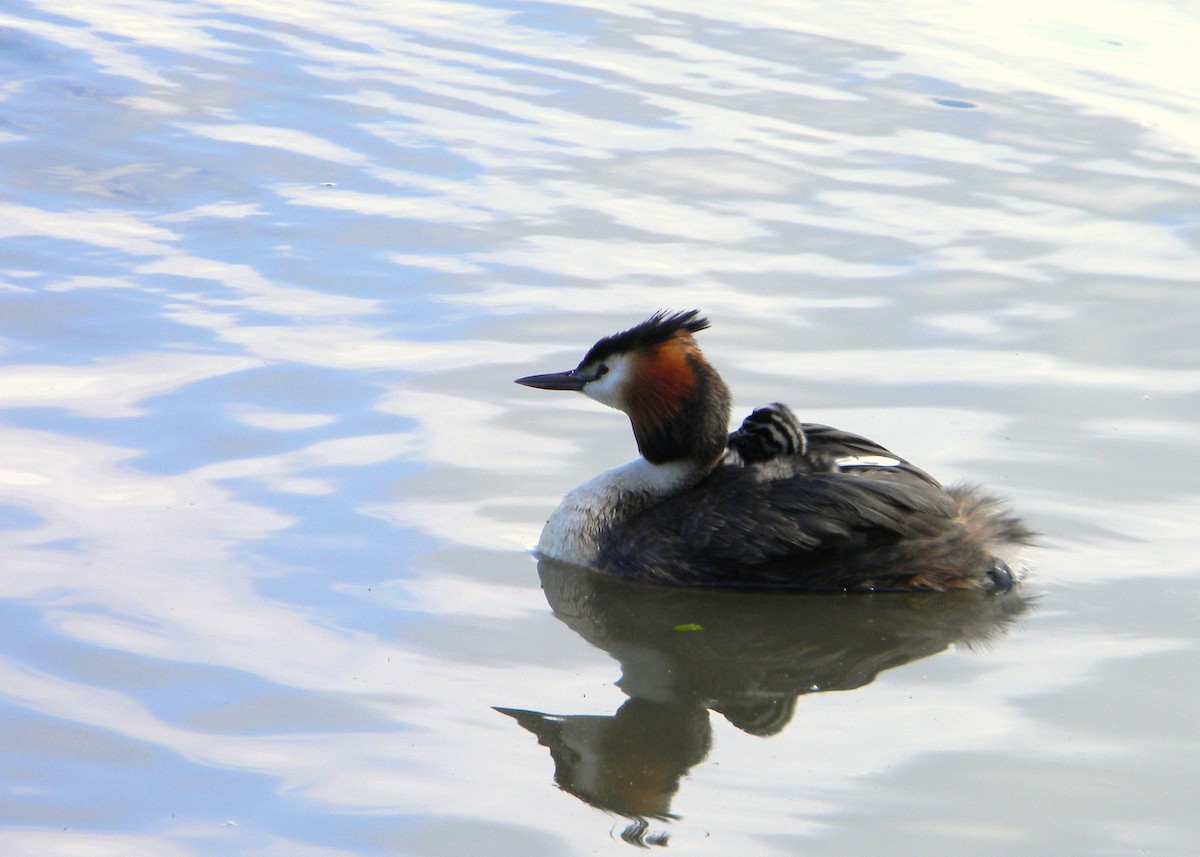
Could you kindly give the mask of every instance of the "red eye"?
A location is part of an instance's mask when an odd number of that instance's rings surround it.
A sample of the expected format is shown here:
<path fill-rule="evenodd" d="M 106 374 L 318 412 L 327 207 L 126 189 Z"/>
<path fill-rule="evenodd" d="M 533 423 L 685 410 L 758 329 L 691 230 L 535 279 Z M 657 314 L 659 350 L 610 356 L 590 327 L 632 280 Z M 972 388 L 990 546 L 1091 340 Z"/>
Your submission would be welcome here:
<path fill-rule="evenodd" d="M 597 379 L 606 375 L 609 371 L 609 367 L 605 364 L 600 364 L 596 372 L 596 377 Z"/>

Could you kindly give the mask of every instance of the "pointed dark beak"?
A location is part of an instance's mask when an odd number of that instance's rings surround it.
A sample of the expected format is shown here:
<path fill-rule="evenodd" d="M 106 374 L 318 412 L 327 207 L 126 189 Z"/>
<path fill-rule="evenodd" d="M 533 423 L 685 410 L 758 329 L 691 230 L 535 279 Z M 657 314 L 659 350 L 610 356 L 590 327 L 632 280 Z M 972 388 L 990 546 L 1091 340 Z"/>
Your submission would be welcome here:
<path fill-rule="evenodd" d="M 587 381 L 585 377 L 574 370 L 570 370 L 562 372 L 528 376 L 514 380 L 516 383 L 535 388 L 549 390 L 562 390 L 577 391 L 582 390 Z"/>

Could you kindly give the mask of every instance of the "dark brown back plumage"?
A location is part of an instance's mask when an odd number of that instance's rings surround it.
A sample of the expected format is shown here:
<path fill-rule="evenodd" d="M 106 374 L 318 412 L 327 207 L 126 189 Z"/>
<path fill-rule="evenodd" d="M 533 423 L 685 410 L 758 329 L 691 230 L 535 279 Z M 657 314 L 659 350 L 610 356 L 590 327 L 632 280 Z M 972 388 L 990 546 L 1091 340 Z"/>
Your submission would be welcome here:
<path fill-rule="evenodd" d="M 730 438 L 731 455 L 697 486 L 668 498 L 624 523 L 612 534 L 601 560 L 607 569 L 626 576 L 692 585 L 757 586 L 873 591 L 1012 586 L 1011 572 L 993 554 L 999 547 L 1029 545 L 1034 535 L 995 499 L 965 486 L 944 489 L 933 477 L 869 439 L 823 425 L 797 422 L 787 407 L 777 404 L 755 411 Z"/>

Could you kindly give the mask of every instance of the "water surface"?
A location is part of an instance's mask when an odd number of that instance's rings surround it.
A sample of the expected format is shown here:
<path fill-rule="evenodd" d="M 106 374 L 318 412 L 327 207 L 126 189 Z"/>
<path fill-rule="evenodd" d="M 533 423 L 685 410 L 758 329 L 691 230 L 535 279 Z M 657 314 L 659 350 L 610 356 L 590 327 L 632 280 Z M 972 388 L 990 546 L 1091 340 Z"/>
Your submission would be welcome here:
<path fill-rule="evenodd" d="M 1200 24 L 1169 4 L 1027 5 L 934 4 L 897 11 L 866 4 L 632 4 L 125 2 L 32 1 L 0 11 L 0 509 L 0 844 L 11 855 L 543 855 L 627 853 L 639 844 L 693 854 L 1191 854 L 1196 840 L 1197 534 L 1200 103 L 1188 69 Z M 1021 593 L 1005 599 L 668 594 L 538 565 L 528 549 L 563 491 L 635 452 L 625 419 L 581 398 L 517 388 L 512 377 L 573 366 L 588 344 L 661 308 L 694 308 L 713 319 L 700 342 L 733 388 L 738 412 L 782 398 L 807 419 L 868 434 L 946 480 L 980 481 L 1007 495 L 1045 537 Z"/>

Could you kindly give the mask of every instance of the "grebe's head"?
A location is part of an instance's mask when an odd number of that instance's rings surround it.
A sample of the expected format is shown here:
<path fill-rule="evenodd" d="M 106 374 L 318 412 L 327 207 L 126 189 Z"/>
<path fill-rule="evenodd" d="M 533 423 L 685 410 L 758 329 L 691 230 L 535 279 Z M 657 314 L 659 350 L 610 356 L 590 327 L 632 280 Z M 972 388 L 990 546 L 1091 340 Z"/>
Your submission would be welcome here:
<path fill-rule="evenodd" d="M 515 382 L 540 389 L 577 391 L 629 415 L 640 453 L 653 464 L 689 458 L 710 464 L 725 450 L 730 412 L 729 390 L 701 353 L 692 335 L 710 325 L 696 310 L 671 314 L 661 311 L 635 327 L 597 341 L 574 370 L 520 378 Z"/>

